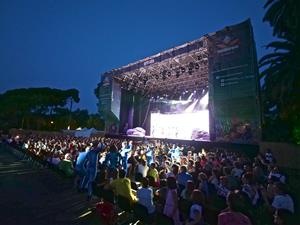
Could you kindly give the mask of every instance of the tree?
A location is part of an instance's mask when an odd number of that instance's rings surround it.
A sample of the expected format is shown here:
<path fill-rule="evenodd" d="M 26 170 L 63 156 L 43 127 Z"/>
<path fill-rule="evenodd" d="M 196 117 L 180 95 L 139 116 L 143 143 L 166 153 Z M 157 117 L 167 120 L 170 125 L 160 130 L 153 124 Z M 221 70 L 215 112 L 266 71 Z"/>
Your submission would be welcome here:
<path fill-rule="evenodd" d="M 264 22 L 269 22 L 273 29 L 273 35 L 279 39 L 267 45 L 267 48 L 272 48 L 274 52 L 262 57 L 259 62 L 259 66 L 264 69 L 261 74 L 261 78 L 264 78 L 264 84 L 262 88 L 262 97 L 264 104 L 265 114 L 270 114 L 272 110 L 277 112 L 277 116 L 270 117 L 266 117 L 264 125 L 272 124 L 274 125 L 283 124 L 288 127 L 289 132 L 286 133 L 285 138 L 287 139 L 293 137 L 293 141 L 298 142 L 296 133 L 298 135 L 300 128 L 300 119 L 299 115 L 300 107 L 300 62 L 299 64 L 300 56 L 300 1 L 296 0 L 268 0 L 265 5 L 266 13 L 263 19 Z"/>
<path fill-rule="evenodd" d="M 29 129 L 34 128 L 38 129 L 41 127 L 47 128 L 46 124 L 49 126 L 53 112 L 57 109 L 66 106 L 68 101 L 75 102 L 79 102 L 79 91 L 75 89 L 63 90 L 47 88 L 29 88 L 27 89 L 23 88 L 19 89 L 10 90 L 0 95 L 0 125 L 3 129 L 7 129 L 12 127 L 25 128 Z"/>
<path fill-rule="evenodd" d="M 89 118 L 87 122 L 87 127 L 90 128 L 94 128 L 100 130 L 104 130 L 104 126 L 105 124 L 103 120 L 101 119 L 99 114 L 91 114 L 90 113 Z"/>

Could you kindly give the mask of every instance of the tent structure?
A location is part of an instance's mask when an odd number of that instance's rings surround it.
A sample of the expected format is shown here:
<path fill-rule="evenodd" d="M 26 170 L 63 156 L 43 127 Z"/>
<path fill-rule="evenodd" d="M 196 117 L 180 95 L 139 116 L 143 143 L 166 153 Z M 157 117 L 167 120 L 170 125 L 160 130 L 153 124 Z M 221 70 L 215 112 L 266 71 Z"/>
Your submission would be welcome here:
<path fill-rule="evenodd" d="M 96 133 L 98 131 L 94 128 L 89 128 L 91 129 L 86 128 L 82 128 L 84 129 L 78 130 L 76 131 L 74 135 L 76 137 L 90 137 L 91 135 Z"/>

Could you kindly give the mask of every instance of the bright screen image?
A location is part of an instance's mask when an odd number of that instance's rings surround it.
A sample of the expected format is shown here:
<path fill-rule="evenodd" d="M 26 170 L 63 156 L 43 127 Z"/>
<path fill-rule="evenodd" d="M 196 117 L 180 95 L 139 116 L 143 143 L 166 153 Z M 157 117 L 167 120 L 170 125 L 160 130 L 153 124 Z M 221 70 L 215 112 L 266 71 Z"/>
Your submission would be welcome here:
<path fill-rule="evenodd" d="M 209 110 L 202 110 L 197 112 L 183 113 L 171 114 L 151 113 L 151 136 L 159 138 L 181 139 L 194 140 L 209 140 Z"/>

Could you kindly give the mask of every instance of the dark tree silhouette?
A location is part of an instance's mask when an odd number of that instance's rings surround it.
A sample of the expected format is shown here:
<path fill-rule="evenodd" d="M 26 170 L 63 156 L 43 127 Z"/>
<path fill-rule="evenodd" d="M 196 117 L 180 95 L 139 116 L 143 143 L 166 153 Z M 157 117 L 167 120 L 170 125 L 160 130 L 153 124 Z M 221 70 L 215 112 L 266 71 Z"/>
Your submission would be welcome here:
<path fill-rule="evenodd" d="M 51 120 L 52 114 L 60 108 L 62 108 L 66 106 L 68 102 L 79 102 L 79 91 L 75 89 L 63 90 L 47 88 L 30 88 L 26 89 L 18 89 L 10 90 L 0 95 L 0 120 L 2 129 L 5 128 L 15 127 L 20 128 L 33 128 L 38 129 L 45 125 L 45 120 Z"/>
<path fill-rule="evenodd" d="M 278 126 L 278 124 L 282 124 L 281 128 L 288 129 L 289 132 L 284 133 L 276 132 L 280 135 L 286 134 L 280 139 L 287 139 L 291 138 L 296 142 L 300 141 L 300 118 L 299 114 L 300 108 L 300 38 L 300 0 L 268 0 L 265 5 L 266 13 L 263 19 L 264 22 L 269 22 L 273 29 L 273 35 L 279 39 L 271 43 L 266 46 L 273 49 L 273 53 L 268 54 L 261 58 L 258 65 L 263 69 L 261 76 L 265 81 L 262 90 L 262 96 L 266 114 L 268 115 L 272 114 L 272 116 L 267 117 L 264 124 L 265 128 L 268 128 L 265 133 L 269 133 L 270 130 L 274 130 L 270 124 Z M 275 116 L 272 112 L 276 111 Z"/>

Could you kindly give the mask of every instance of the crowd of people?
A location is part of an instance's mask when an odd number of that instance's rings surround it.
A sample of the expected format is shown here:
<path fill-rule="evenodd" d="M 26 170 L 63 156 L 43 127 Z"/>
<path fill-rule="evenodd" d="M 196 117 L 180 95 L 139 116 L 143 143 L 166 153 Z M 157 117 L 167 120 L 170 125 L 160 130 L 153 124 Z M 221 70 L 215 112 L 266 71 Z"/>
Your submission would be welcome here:
<path fill-rule="evenodd" d="M 203 225 L 207 224 L 230 225 L 279 224 L 294 225 L 298 224 L 295 218 L 294 198 L 288 192 L 288 180 L 285 174 L 280 171 L 270 150 L 264 155 L 259 154 L 256 158 L 250 158 L 240 152 L 232 151 L 228 149 L 196 149 L 192 146 L 181 145 L 154 140 L 135 141 L 115 138 L 92 137 L 94 138 L 19 136 L 7 138 L 7 142 L 11 145 L 20 147 L 24 153 L 39 160 L 46 166 L 54 167 L 62 172 L 65 176 L 74 177 L 74 184 L 79 192 L 87 192 L 87 200 L 97 196 L 104 201 L 107 191 L 112 191 L 115 196 L 119 196 L 127 199 L 130 205 L 139 204 L 146 208 L 149 215 L 153 218 L 159 213 L 171 218 L 174 225 Z"/>

